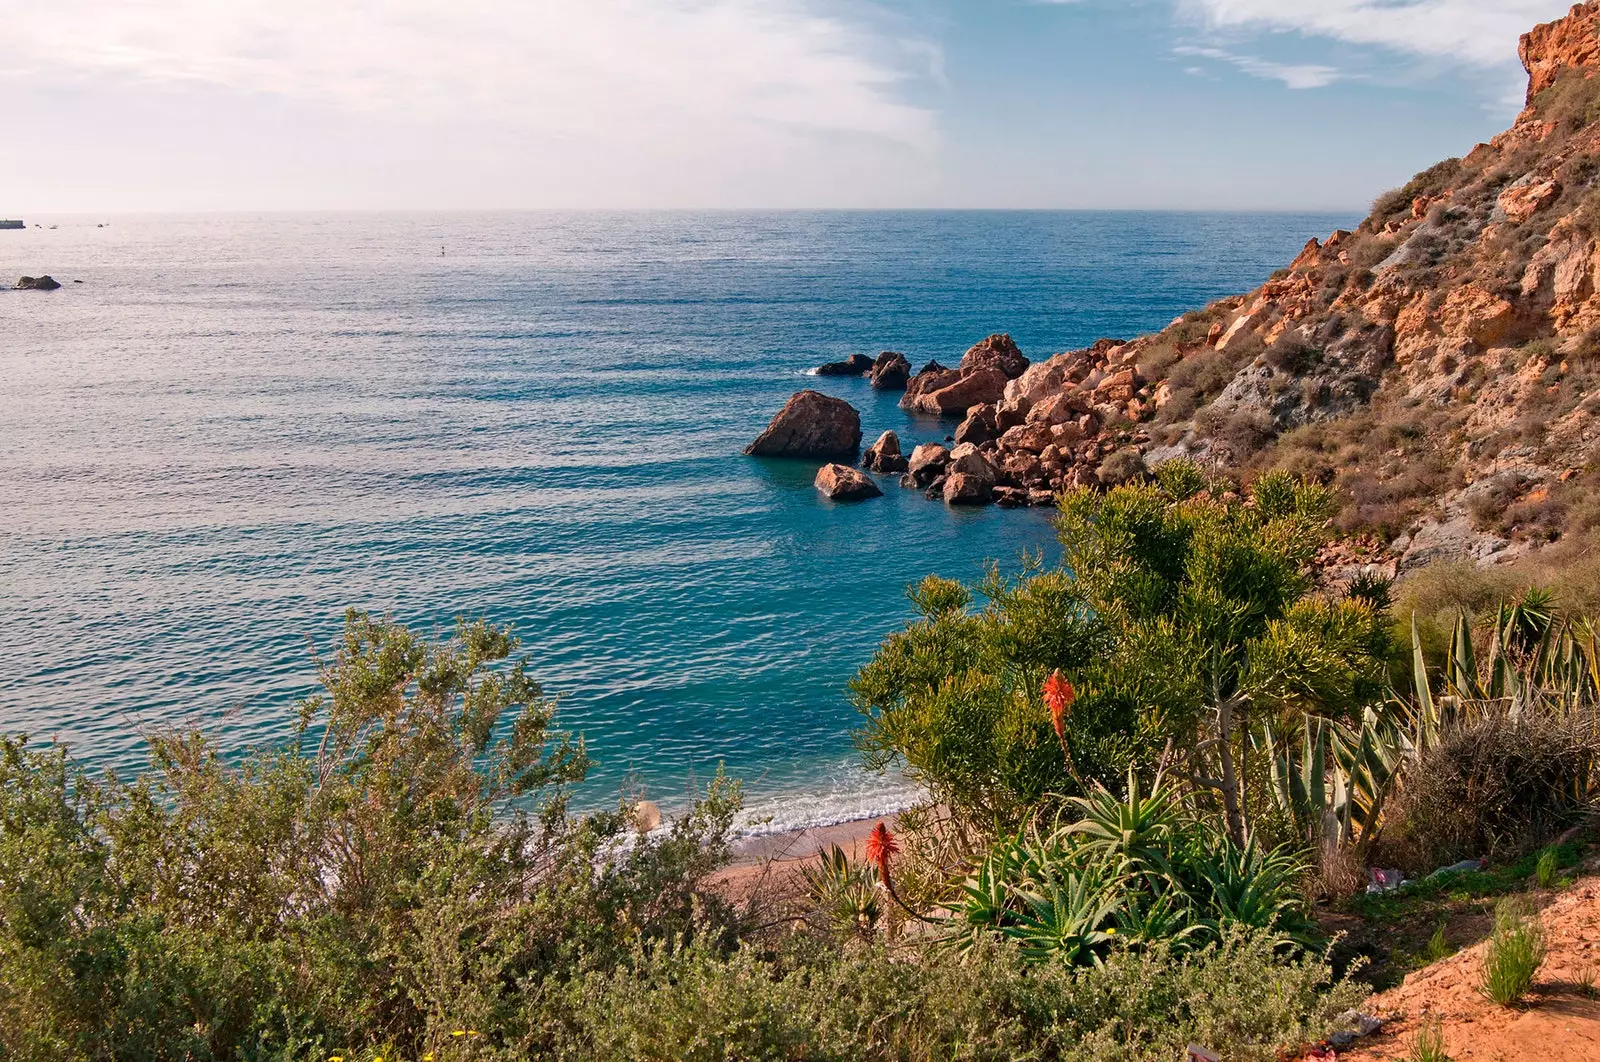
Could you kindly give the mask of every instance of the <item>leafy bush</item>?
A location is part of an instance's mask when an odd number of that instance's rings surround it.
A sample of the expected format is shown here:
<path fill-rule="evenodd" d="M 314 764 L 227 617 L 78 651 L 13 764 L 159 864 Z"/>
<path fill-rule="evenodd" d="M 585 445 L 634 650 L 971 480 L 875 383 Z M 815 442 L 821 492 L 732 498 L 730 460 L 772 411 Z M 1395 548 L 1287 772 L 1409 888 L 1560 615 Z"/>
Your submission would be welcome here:
<path fill-rule="evenodd" d="M 725 779 L 665 836 L 618 850 L 623 814 L 574 821 L 565 812 L 567 787 L 587 768 L 582 745 L 552 729 L 553 713 L 507 631 L 465 622 L 447 643 L 428 644 L 398 625 L 353 612 L 337 654 L 320 669 L 325 693 L 301 706 L 299 740 L 229 764 L 197 733 L 154 740 L 154 771 L 129 785 L 72 773 L 63 748 L 33 749 L 24 738 L 0 740 L 0 1036 L 0 1057 L 109 1059 L 303 1057 L 364 1044 L 391 1044 L 414 1054 L 448 1047 L 456 1029 L 495 1029 L 503 1040 L 534 1037 L 542 1019 L 528 1007 L 529 994 L 593 968 L 615 968 L 646 942 L 689 937 L 727 940 L 730 912 L 697 884 L 723 857 L 739 792 Z"/>
<path fill-rule="evenodd" d="M 1485 952 L 1481 990 L 1490 1000 L 1502 1006 L 1509 1006 L 1526 995 L 1545 956 L 1544 932 L 1539 918 L 1516 899 L 1506 899 L 1496 907 L 1495 925 Z"/>
<path fill-rule="evenodd" d="M 910 594 L 922 620 L 889 638 L 851 684 L 852 698 L 867 720 L 857 739 L 870 765 L 885 766 L 896 761 L 958 815 L 1002 833 L 1095 783 L 1119 789 L 1131 764 L 1149 779 L 1166 749 L 1198 777 L 1218 780 L 1209 790 L 1226 806 L 1229 833 L 1242 846 L 1249 812 L 1241 798 L 1248 732 L 1280 714 L 1310 710 L 1346 719 L 1383 695 L 1390 644 L 1386 618 L 1369 600 L 1310 597 L 1309 564 L 1324 541 L 1327 494 L 1321 488 L 1277 473 L 1260 478 L 1249 497 L 1195 494 L 1198 471 L 1175 462 L 1161 467 L 1157 483 L 1069 493 L 1061 501 L 1062 564 L 1052 571 L 1033 564 L 1014 580 L 993 573 L 977 589 L 988 603 L 974 612 L 972 591 L 951 581 L 928 578 Z M 1060 670 L 1078 694 L 1058 739 L 1041 696 L 1042 681 Z"/>

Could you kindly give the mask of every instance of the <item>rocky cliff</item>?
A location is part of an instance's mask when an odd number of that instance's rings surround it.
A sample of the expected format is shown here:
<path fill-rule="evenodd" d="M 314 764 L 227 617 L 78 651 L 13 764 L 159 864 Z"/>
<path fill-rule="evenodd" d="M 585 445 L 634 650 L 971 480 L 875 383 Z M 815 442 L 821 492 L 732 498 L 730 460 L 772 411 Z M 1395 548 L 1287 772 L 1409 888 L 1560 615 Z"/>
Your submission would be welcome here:
<path fill-rule="evenodd" d="M 982 449 L 1003 483 L 1025 490 L 1117 481 L 1178 455 L 1192 456 L 1250 474 L 1276 466 L 1323 477 L 1339 489 L 1346 525 L 1374 528 L 1410 566 L 1442 557 L 1506 558 L 1562 535 L 1600 526 L 1594 413 L 1600 408 L 1600 63 L 1600 1 L 1524 36 L 1520 52 L 1531 77 L 1527 106 L 1510 130 L 1381 197 L 1360 227 L 1316 240 L 1263 287 L 1186 315 L 1158 334 L 1126 342 L 1109 340 L 1032 365 L 1006 383 L 999 399 L 972 407 L 961 432 Z"/>

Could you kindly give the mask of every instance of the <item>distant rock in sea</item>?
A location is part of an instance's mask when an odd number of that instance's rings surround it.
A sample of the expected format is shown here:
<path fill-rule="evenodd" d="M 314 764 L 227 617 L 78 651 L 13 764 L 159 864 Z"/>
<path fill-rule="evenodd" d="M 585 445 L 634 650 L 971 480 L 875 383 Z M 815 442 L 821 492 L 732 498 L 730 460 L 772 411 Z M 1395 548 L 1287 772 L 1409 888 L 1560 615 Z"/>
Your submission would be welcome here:
<path fill-rule="evenodd" d="M 874 359 L 862 354 L 854 354 L 844 361 L 827 363 L 818 367 L 814 371 L 814 375 L 834 377 L 853 376 L 862 376 L 872 371 L 875 363 Z"/>
<path fill-rule="evenodd" d="M 48 275 L 38 277 L 24 276 L 19 279 L 15 286 L 15 290 L 27 290 L 50 291 L 61 288 L 61 284 Z"/>
<path fill-rule="evenodd" d="M 750 456 L 833 458 L 853 458 L 859 449 L 862 436 L 859 413 L 845 401 L 811 390 L 804 390 L 793 396 L 767 427 L 744 452 Z"/>

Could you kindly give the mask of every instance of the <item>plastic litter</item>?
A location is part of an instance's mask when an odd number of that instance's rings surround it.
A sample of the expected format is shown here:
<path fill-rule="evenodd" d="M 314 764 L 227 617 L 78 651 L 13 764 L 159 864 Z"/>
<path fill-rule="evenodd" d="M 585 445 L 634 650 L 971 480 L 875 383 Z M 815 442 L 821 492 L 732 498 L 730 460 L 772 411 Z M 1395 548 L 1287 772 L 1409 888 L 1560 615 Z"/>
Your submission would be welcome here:
<path fill-rule="evenodd" d="M 1366 891 L 1368 895 L 1382 894 L 1394 891 L 1402 886 L 1406 880 L 1402 871 L 1398 869 L 1371 868 L 1368 872 L 1369 882 Z"/>
<path fill-rule="evenodd" d="M 1346 1047 L 1360 1039 L 1377 1033 L 1383 1026 L 1382 1020 L 1352 1009 L 1340 1015 L 1335 1023 L 1341 1030 L 1329 1036 L 1328 1042 L 1336 1047 Z"/>

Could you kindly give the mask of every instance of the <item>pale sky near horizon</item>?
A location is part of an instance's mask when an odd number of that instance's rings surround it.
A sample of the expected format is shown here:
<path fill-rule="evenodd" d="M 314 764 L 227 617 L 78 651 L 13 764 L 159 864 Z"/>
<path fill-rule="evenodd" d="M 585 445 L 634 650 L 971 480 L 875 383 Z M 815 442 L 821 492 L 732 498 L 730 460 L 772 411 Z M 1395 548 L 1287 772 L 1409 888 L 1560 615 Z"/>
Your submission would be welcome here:
<path fill-rule="evenodd" d="M 598 207 L 918 207 L 1355 209 L 1435 161 L 1464 152 L 1506 126 L 1519 108 L 1526 79 L 1515 56 L 1519 33 L 1566 12 L 1570 0 L 449 0 L 59 0 L 11 7 L 0 22 L 0 80 L 11 103 L 1 140 L 0 217 L 31 212 Z"/>

